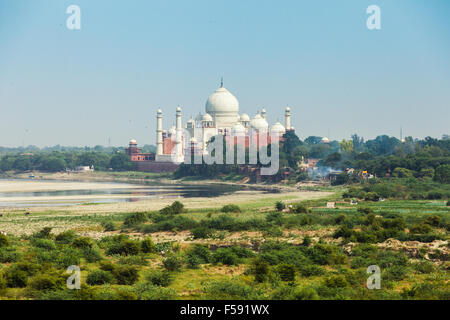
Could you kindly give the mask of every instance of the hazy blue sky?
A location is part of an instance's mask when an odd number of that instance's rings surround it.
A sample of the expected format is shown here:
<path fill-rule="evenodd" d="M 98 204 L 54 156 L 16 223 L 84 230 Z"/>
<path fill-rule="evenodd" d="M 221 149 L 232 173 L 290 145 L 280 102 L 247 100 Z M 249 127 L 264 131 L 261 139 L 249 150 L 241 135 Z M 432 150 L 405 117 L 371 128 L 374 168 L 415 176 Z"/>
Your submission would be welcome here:
<path fill-rule="evenodd" d="M 299 1 L 269 0 L 179 0 L 133 0 L 123 1 L 101 0 L 0 0 L 0 146 L 29 145 L 107 145 L 110 137 L 112 145 L 125 145 L 130 138 L 136 138 L 140 144 L 155 143 L 155 116 L 158 106 L 164 110 L 164 124 L 167 128 L 173 124 L 176 105 L 182 106 L 184 119 L 203 111 L 207 97 L 219 86 L 220 76 L 224 76 L 225 86 L 240 100 L 240 111 L 252 115 L 265 106 L 270 124 L 283 117 L 284 107 L 289 104 L 293 111 L 293 123 L 301 139 L 311 135 L 329 136 L 334 139 L 348 138 L 353 132 L 370 139 L 382 133 L 398 136 L 401 125 L 405 135 L 438 137 L 449 133 L 450 113 L 450 1 L 382 0 Z M 382 29 L 371 31 L 366 28 L 366 8 L 372 4 L 380 5 Z M 81 7 L 81 30 L 68 30 L 66 9 L 71 3 Z"/>

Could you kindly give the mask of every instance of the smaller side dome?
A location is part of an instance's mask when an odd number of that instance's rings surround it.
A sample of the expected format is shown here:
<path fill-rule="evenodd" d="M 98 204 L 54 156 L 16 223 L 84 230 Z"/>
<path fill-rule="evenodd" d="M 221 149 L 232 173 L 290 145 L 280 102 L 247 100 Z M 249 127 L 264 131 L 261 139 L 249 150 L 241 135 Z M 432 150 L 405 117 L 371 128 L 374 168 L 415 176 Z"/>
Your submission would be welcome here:
<path fill-rule="evenodd" d="M 177 112 L 181 112 L 182 111 L 180 107 L 177 107 L 176 110 Z"/>
<path fill-rule="evenodd" d="M 321 141 L 323 143 L 330 143 L 330 141 L 327 137 L 323 137 Z"/>
<path fill-rule="evenodd" d="M 240 123 L 236 123 L 231 129 L 231 134 L 234 135 L 241 135 L 245 134 L 245 127 Z"/>
<path fill-rule="evenodd" d="M 157 114 L 162 114 L 162 110 L 159 108 L 158 107 Z"/>
<path fill-rule="evenodd" d="M 288 105 L 285 110 L 287 111 L 285 112 L 290 112 L 291 110 L 291 109 Z"/>
<path fill-rule="evenodd" d="M 275 123 L 271 128 L 271 133 L 276 133 L 280 135 L 284 134 L 286 131 L 284 126 L 279 122 Z"/>
<path fill-rule="evenodd" d="M 210 114 L 206 113 L 202 118 L 202 121 L 206 121 L 210 122 L 208 121 L 213 121 L 213 120 Z"/>
<path fill-rule="evenodd" d="M 259 114 L 255 114 L 257 115 L 250 121 L 250 125 L 253 129 L 258 130 L 266 130 L 268 129 L 268 125 L 267 121 Z"/>
<path fill-rule="evenodd" d="M 250 117 L 245 113 L 243 113 L 240 117 L 240 121 L 250 121 Z"/>

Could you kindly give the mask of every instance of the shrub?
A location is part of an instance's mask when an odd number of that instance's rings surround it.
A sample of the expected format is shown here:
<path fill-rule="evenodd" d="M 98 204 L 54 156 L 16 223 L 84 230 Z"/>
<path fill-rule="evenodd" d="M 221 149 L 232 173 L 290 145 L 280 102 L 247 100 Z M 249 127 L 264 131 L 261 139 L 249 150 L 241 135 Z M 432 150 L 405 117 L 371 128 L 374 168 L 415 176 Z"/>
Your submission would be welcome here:
<path fill-rule="evenodd" d="M 290 264 L 281 264 L 276 267 L 276 271 L 282 281 L 287 281 L 291 282 L 295 280 L 295 266 Z"/>
<path fill-rule="evenodd" d="M 153 242 L 151 238 L 147 238 L 141 241 L 141 251 L 144 253 L 155 253 L 157 250 L 156 246 Z"/>
<path fill-rule="evenodd" d="M 20 255 L 14 248 L 8 247 L 3 247 L 5 248 L 0 248 L 0 263 L 10 263 L 18 261 L 20 257 Z"/>
<path fill-rule="evenodd" d="M 101 224 L 104 229 L 104 231 L 108 232 L 109 231 L 114 231 L 118 229 L 117 224 L 111 221 L 104 221 L 106 222 L 102 222 L 102 224 Z"/>
<path fill-rule="evenodd" d="M 146 276 L 146 280 L 156 286 L 165 287 L 169 286 L 173 281 L 173 277 L 172 276 L 169 272 L 161 270 L 155 270 Z"/>
<path fill-rule="evenodd" d="M 263 282 L 267 280 L 268 279 L 269 271 L 269 266 L 268 262 L 263 259 L 259 257 L 260 258 L 257 258 L 253 259 L 249 265 L 248 273 L 249 273 L 255 276 L 255 281 L 258 282 Z"/>
<path fill-rule="evenodd" d="M 208 299 L 223 300 L 233 300 L 250 299 L 255 296 L 255 289 L 245 284 L 235 280 L 222 280 L 220 281 L 213 281 L 206 284 L 205 287 L 206 294 Z"/>
<path fill-rule="evenodd" d="M 203 264 L 208 263 L 210 262 L 212 258 L 211 253 L 207 247 L 203 245 L 197 244 L 196 244 L 190 248 L 189 249 L 186 253 L 187 257 L 195 257 L 198 262 L 198 264 Z"/>
<path fill-rule="evenodd" d="M 45 292 L 50 291 L 54 291 L 63 288 L 64 282 L 63 278 L 55 276 L 56 275 L 42 274 L 44 275 L 39 275 L 34 278 L 30 281 L 30 286 L 34 289 L 36 290 Z"/>
<path fill-rule="evenodd" d="M 430 262 L 426 261 L 422 261 L 413 265 L 416 270 L 421 273 L 427 274 L 432 273 L 435 269 L 434 265 Z"/>
<path fill-rule="evenodd" d="M 119 239 L 119 241 L 115 241 L 107 248 L 106 253 L 108 255 L 113 255 L 115 254 L 128 256 L 129 255 L 135 255 L 139 254 L 141 248 L 139 242 L 134 240 L 128 239 L 124 238 L 126 239 Z"/>
<path fill-rule="evenodd" d="M 279 212 L 271 212 L 266 216 L 266 220 L 267 222 L 275 224 L 281 226 L 283 223 L 283 217 L 281 213 Z"/>
<path fill-rule="evenodd" d="M 115 269 L 116 269 L 116 265 L 115 265 L 111 262 L 107 260 L 103 260 L 105 261 L 100 261 L 99 264 L 100 269 L 104 271 L 108 271 L 114 273 Z"/>
<path fill-rule="evenodd" d="M 193 236 L 194 239 L 202 239 L 211 238 L 214 234 L 214 230 L 207 227 L 208 226 L 202 225 L 192 229 L 191 232 Z"/>
<path fill-rule="evenodd" d="M 10 241 L 8 237 L 6 235 L 2 234 L 0 234 L 0 248 L 6 247 L 10 245 Z"/>
<path fill-rule="evenodd" d="M 308 209 L 304 204 L 298 203 L 293 205 L 290 208 L 290 212 L 293 213 L 308 213 Z"/>
<path fill-rule="evenodd" d="M 55 262 L 58 267 L 62 268 L 66 268 L 72 265 L 79 265 L 82 254 L 80 250 L 69 247 L 65 248 L 59 252 Z"/>
<path fill-rule="evenodd" d="M 167 206 L 160 210 L 160 213 L 166 215 L 174 215 L 182 213 L 185 211 L 184 206 L 181 202 L 177 201 L 175 201 L 169 206 Z"/>
<path fill-rule="evenodd" d="M 181 258 L 179 256 L 175 255 L 170 255 L 170 256 L 166 258 L 163 262 L 163 266 L 169 271 L 179 271 L 181 268 L 183 264 L 183 262 Z"/>
<path fill-rule="evenodd" d="M 48 227 L 44 227 L 44 228 L 37 232 L 32 235 L 32 238 L 37 238 L 50 239 L 52 238 L 51 231 L 54 228 Z"/>
<path fill-rule="evenodd" d="M 100 250 L 96 247 L 87 247 L 82 250 L 83 257 L 87 260 L 86 261 L 90 263 L 97 262 L 103 259 L 103 256 Z"/>
<path fill-rule="evenodd" d="M 364 198 L 365 201 L 371 201 L 375 202 L 379 200 L 380 198 L 380 197 L 377 193 L 373 192 L 370 192 L 366 193 L 366 194 Z"/>
<path fill-rule="evenodd" d="M 10 267 L 5 271 L 4 276 L 6 281 L 7 287 L 12 288 L 22 288 L 27 286 L 28 282 L 28 277 L 29 275 L 24 271 L 16 268 Z"/>
<path fill-rule="evenodd" d="M 368 214 L 373 213 L 373 210 L 371 208 L 367 207 L 358 207 L 357 210 L 357 212 L 362 213 L 367 215 Z"/>
<path fill-rule="evenodd" d="M 275 205 L 276 210 L 280 212 L 284 210 L 286 207 L 286 205 L 281 201 L 277 201 Z"/>
<path fill-rule="evenodd" d="M 127 216 L 124 221 L 124 226 L 129 227 L 135 226 L 139 224 L 141 224 L 147 221 L 148 221 L 147 215 L 145 213 L 141 212 L 135 212 L 137 213 L 132 213 Z"/>
<path fill-rule="evenodd" d="M 422 224 L 417 224 L 412 226 L 410 229 L 410 233 L 415 234 L 423 234 L 430 233 L 433 229 L 429 224 L 421 223 Z"/>
<path fill-rule="evenodd" d="M 312 240 L 310 236 L 308 235 L 306 235 L 303 239 L 302 246 L 304 246 L 308 247 L 312 242 Z"/>
<path fill-rule="evenodd" d="M 295 290 L 292 297 L 295 300 L 319 300 L 319 296 L 317 292 L 314 288 L 310 287 L 302 287 Z"/>
<path fill-rule="evenodd" d="M 58 243 L 65 244 L 69 244 L 73 242 L 77 237 L 77 234 L 72 230 L 68 230 L 59 234 L 55 237 L 55 241 Z"/>
<path fill-rule="evenodd" d="M 428 193 L 427 192 L 426 199 L 432 200 L 436 200 L 441 199 L 444 197 L 442 193 L 438 191 L 432 191 Z"/>
<path fill-rule="evenodd" d="M 431 215 L 433 216 L 429 216 L 425 219 L 424 224 L 427 224 L 434 227 L 439 227 L 441 223 L 441 217 L 436 215 Z"/>
<path fill-rule="evenodd" d="M 41 248 L 47 250 L 55 250 L 56 248 L 56 246 L 53 240 L 47 239 L 35 238 L 31 240 L 31 244 L 34 246 L 38 248 Z"/>
<path fill-rule="evenodd" d="M 111 272 L 102 270 L 96 270 L 88 274 L 86 281 L 86 283 L 92 286 L 95 285 L 101 285 L 105 284 L 110 283 L 113 281 L 113 275 Z"/>
<path fill-rule="evenodd" d="M 223 206 L 220 211 L 226 213 L 232 212 L 237 213 L 241 212 L 241 210 L 239 206 L 233 204 L 230 204 Z"/>
<path fill-rule="evenodd" d="M 221 263 L 227 265 L 235 265 L 239 264 L 240 259 L 239 258 L 236 254 L 227 248 L 228 249 L 220 248 L 213 255 L 213 261 L 216 263 Z"/>
<path fill-rule="evenodd" d="M 121 265 L 116 267 L 114 271 L 114 275 L 116 279 L 118 284 L 123 285 L 132 285 L 139 279 L 138 270 L 135 266 L 125 265 Z"/>
<path fill-rule="evenodd" d="M 122 264 L 135 265 L 139 265 L 143 266 L 148 265 L 148 263 L 144 256 L 140 255 L 134 255 L 130 256 L 124 256 L 120 258 L 119 263 Z"/>
<path fill-rule="evenodd" d="M 333 275 L 326 277 L 324 280 L 324 285 L 329 288 L 343 288 L 349 286 L 349 284 L 344 276 L 340 275 Z"/>
<path fill-rule="evenodd" d="M 72 242 L 72 245 L 76 248 L 82 248 L 80 249 L 88 248 L 92 248 L 93 244 L 93 242 L 91 238 L 87 237 L 79 237 Z"/>

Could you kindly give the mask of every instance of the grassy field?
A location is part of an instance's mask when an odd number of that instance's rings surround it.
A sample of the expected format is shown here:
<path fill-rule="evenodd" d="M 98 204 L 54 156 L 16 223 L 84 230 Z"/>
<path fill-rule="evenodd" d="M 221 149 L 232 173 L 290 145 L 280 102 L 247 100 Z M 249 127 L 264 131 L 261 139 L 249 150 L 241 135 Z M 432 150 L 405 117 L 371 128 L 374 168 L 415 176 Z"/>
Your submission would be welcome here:
<path fill-rule="evenodd" d="M 444 200 L 388 200 L 381 202 L 361 202 L 355 206 L 340 198 L 343 190 L 335 188 L 335 193 L 323 195 L 319 198 L 300 201 L 297 194 L 279 194 L 273 197 L 260 197 L 237 201 L 238 208 L 223 208 L 224 202 L 209 207 L 207 200 L 200 209 L 188 201 L 186 208 L 169 207 L 166 211 L 152 210 L 91 213 L 99 206 L 86 205 L 94 210 L 80 215 L 78 210 L 56 210 L 35 212 L 29 217 L 19 210 L 1 218 L 0 228 L 14 225 L 16 232 L 0 239 L 0 298 L 9 299 L 449 299 L 449 208 Z M 70 265 L 78 265 L 82 272 L 82 286 L 80 290 L 65 289 L 65 269 Z M 381 290 L 366 289 L 367 267 L 376 264 L 381 268 Z M 276 211 L 275 204 L 278 200 L 286 204 L 285 210 Z M 335 208 L 327 208 L 327 202 L 335 202 Z"/>

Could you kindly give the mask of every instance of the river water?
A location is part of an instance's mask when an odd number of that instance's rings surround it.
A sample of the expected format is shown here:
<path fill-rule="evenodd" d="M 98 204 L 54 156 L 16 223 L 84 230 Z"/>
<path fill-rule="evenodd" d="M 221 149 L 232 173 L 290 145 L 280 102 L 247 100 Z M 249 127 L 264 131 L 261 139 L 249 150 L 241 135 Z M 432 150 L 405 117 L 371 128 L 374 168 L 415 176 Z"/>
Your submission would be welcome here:
<path fill-rule="evenodd" d="M 19 207 L 42 206 L 59 206 L 102 203 L 127 202 L 139 201 L 144 199 L 177 198 L 203 197 L 207 198 L 230 194 L 237 191 L 250 190 L 248 186 L 226 185 L 178 185 L 174 184 L 166 185 L 137 184 L 106 182 L 79 182 L 51 180 L 5 179 L 0 179 L 0 207 Z"/>

